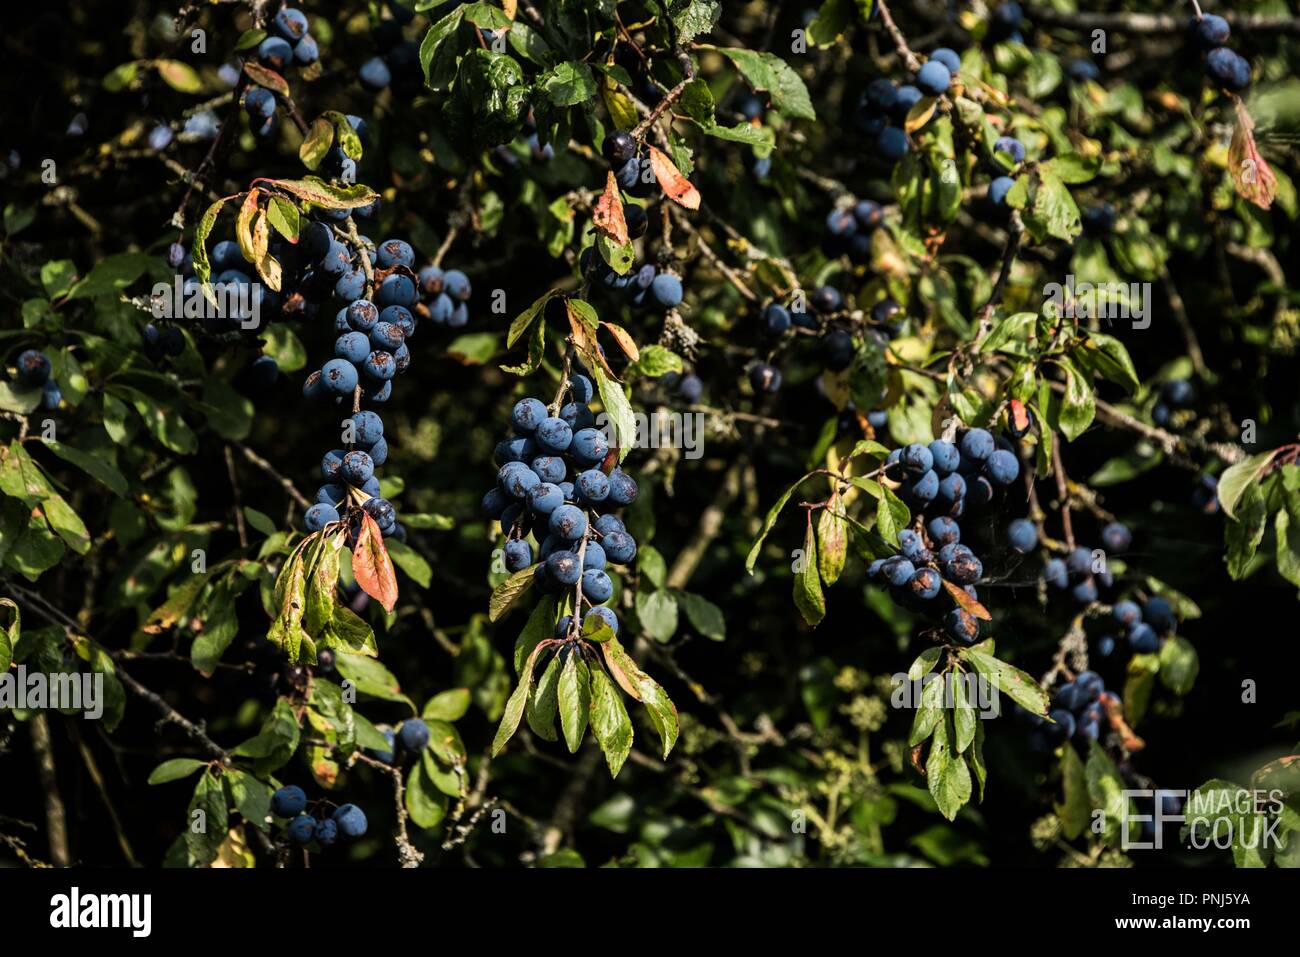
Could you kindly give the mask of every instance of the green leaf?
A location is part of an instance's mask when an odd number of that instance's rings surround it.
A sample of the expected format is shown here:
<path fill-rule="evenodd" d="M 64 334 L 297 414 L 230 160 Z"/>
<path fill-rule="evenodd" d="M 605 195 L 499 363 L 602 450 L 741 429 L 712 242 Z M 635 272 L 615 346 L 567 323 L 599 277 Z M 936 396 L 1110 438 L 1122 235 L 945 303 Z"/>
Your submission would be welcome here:
<path fill-rule="evenodd" d="M 943 651 L 941 646 L 936 645 L 927 648 L 919 654 L 910 667 L 907 675 L 909 681 L 918 681 L 931 672 L 937 663 Z"/>
<path fill-rule="evenodd" d="M 641 347 L 638 359 L 627 366 L 624 377 L 644 376 L 650 378 L 657 378 L 671 372 L 680 373 L 683 368 L 682 357 L 657 343 Z"/>
<path fill-rule="evenodd" d="M 440 20 L 430 26 L 421 43 L 419 57 L 427 86 L 434 90 L 447 89 L 456 73 L 457 58 L 452 44 L 447 42 L 462 24 L 466 8 L 462 5 L 457 7 Z"/>
<path fill-rule="evenodd" d="M 94 266 L 88 275 L 76 283 L 66 295 L 69 300 L 108 295 L 116 295 L 143 275 L 153 262 L 153 257 L 139 253 L 121 253 L 104 258 Z"/>
<path fill-rule="evenodd" d="M 817 542 L 811 519 L 806 523 L 806 530 L 803 548 L 799 561 L 799 569 L 794 573 L 793 592 L 794 603 L 806 622 L 813 627 L 819 624 L 825 615 L 826 609 L 817 560 Z"/>
<path fill-rule="evenodd" d="M 228 807 L 221 775 L 205 772 L 200 777 L 193 793 L 186 822 L 185 841 L 189 854 L 201 865 L 206 866 L 216 859 L 219 846 L 226 838 L 229 824 Z"/>
<path fill-rule="evenodd" d="M 1294 585 L 1300 586 L 1300 496 L 1291 490 L 1285 507 L 1276 512 L 1274 527 L 1276 538 L 1276 562 L 1279 573 Z"/>
<path fill-rule="evenodd" d="M 353 127 L 345 114 L 338 111 L 330 110 L 321 115 L 333 124 L 335 136 L 345 156 L 358 161 L 363 155 L 363 146 L 359 135 Z"/>
<path fill-rule="evenodd" d="M 268 784 L 249 773 L 236 769 L 226 769 L 225 774 L 226 782 L 232 802 L 246 822 L 266 831 L 269 827 L 268 819 L 271 815 L 271 801 L 273 790 Z"/>
<path fill-rule="evenodd" d="M 409 546 L 402 542 L 391 539 L 386 541 L 388 553 L 395 566 L 400 569 L 422 588 L 428 588 L 432 580 L 432 568 L 425 558 Z"/>
<path fill-rule="evenodd" d="M 818 551 L 817 556 L 820 575 L 827 585 L 833 585 L 839 578 L 844 567 L 847 555 L 848 530 L 846 520 L 837 510 L 838 496 L 829 507 L 823 508 L 819 517 L 817 532 Z"/>
<path fill-rule="evenodd" d="M 542 74 L 536 81 L 537 85 L 546 95 L 552 104 L 558 107 L 572 107 L 588 102 L 594 98 L 597 90 L 595 79 L 588 64 L 574 61 L 559 64 Z"/>
<path fill-rule="evenodd" d="M 539 654 L 547 648 L 559 643 L 553 639 L 547 639 L 538 643 L 529 655 L 520 676 L 519 682 L 506 704 L 502 718 L 492 744 L 492 757 L 500 753 L 518 728 L 519 723 L 523 716 L 526 704 L 532 688 L 533 671 Z"/>
<path fill-rule="evenodd" d="M 886 542 L 895 543 L 899 532 L 907 527 L 911 519 L 910 511 L 905 503 L 887 486 L 879 485 L 881 494 L 877 503 L 877 522 L 876 531 Z"/>
<path fill-rule="evenodd" d="M 279 196 L 271 196 L 267 204 L 266 211 L 268 223 L 282 236 L 292 243 L 296 243 L 300 232 L 300 218 L 298 209 L 294 204 Z"/>
<path fill-rule="evenodd" d="M 1062 182 L 1069 184 L 1080 184 L 1088 182 L 1095 178 L 1102 166 L 1102 159 L 1100 155 L 1086 156 L 1076 153 L 1069 153 L 1049 160 L 1041 165 L 1040 169 Z"/>
<path fill-rule="evenodd" d="M 421 829 L 430 829 L 441 823 L 447 810 L 449 799 L 435 784 L 425 770 L 423 762 L 413 764 L 407 777 L 405 789 L 405 804 L 408 815 L 414 824 Z"/>
<path fill-rule="evenodd" d="M 316 170 L 324 159 L 333 144 L 335 130 L 333 124 L 323 117 L 317 117 L 312 122 L 299 147 L 299 159 L 310 170 Z"/>
<path fill-rule="evenodd" d="M 1118 338 L 1093 331 L 1089 336 L 1086 347 L 1093 364 L 1104 377 L 1120 385 L 1130 394 L 1137 392 L 1140 384 L 1134 365 L 1126 347 Z"/>
<path fill-rule="evenodd" d="M 1084 766 L 1073 746 L 1068 745 L 1061 749 L 1061 773 L 1063 792 L 1063 802 L 1055 806 L 1056 813 L 1061 823 L 1063 832 L 1068 839 L 1073 840 L 1083 833 L 1088 824 L 1091 809 Z"/>
<path fill-rule="evenodd" d="M 1224 513 L 1230 518 L 1236 518 L 1236 507 L 1247 487 L 1255 483 L 1272 462 L 1276 454 L 1276 450 L 1270 450 L 1253 456 L 1226 469 L 1219 478 L 1217 489 L 1217 496 Z"/>
<path fill-rule="evenodd" d="M 947 720 L 941 720 L 936 726 L 926 765 L 926 776 L 929 790 L 941 814 L 950 821 L 954 819 L 959 810 L 971 799 L 972 783 L 969 769 L 965 761 L 951 747 Z"/>
<path fill-rule="evenodd" d="M 1095 396 L 1091 384 L 1073 362 L 1067 360 L 1059 363 L 1066 375 L 1066 389 L 1059 417 L 1059 424 L 1062 433 L 1069 441 L 1073 441 L 1083 434 L 1091 424 L 1095 416 Z"/>
<path fill-rule="evenodd" d="M 1050 698 L 1047 693 L 1025 672 L 976 648 L 960 648 L 957 655 L 969 663 L 980 673 L 986 676 L 998 689 L 1033 714 L 1046 715 Z"/>
<path fill-rule="evenodd" d="M 908 741 L 909 747 L 915 747 L 933 735 L 937 727 L 945 718 L 944 698 L 945 694 L 945 681 L 941 674 L 923 682 L 919 701 L 916 708 Z"/>
<path fill-rule="evenodd" d="M 635 601 L 638 620 L 645 633 L 662 643 L 668 641 L 676 632 L 678 625 L 678 606 L 676 597 L 670 592 L 662 590 L 647 592 L 638 592 Z"/>
<path fill-rule="evenodd" d="M 605 413 L 613 429 L 614 438 L 618 447 L 618 459 L 621 463 L 635 445 L 637 428 L 634 412 L 624 392 L 622 385 L 607 378 L 599 363 L 590 367 L 592 374 L 595 379 Z"/>
<path fill-rule="evenodd" d="M 549 289 L 535 300 L 532 305 L 520 312 L 510 324 L 510 332 L 506 336 L 506 347 L 511 348 L 528 329 L 542 312 L 551 299 L 555 297 L 555 289 Z"/>
<path fill-rule="evenodd" d="M 77 276 L 77 270 L 75 264 L 70 260 L 56 260 L 47 262 L 41 266 L 40 273 L 41 282 L 48 298 L 52 300 L 61 298 L 69 292 L 73 286 Z"/>
<path fill-rule="evenodd" d="M 195 668 L 207 677 L 215 672 L 217 664 L 238 633 L 238 619 L 235 613 L 235 597 L 230 588 L 223 584 L 214 589 L 212 597 L 206 604 L 202 630 L 198 632 L 191 646 L 191 660 Z"/>
<path fill-rule="evenodd" d="M 726 636 L 726 624 L 724 614 L 720 608 L 707 599 L 697 594 L 677 591 L 676 596 L 679 607 L 684 611 L 692 627 L 702 636 L 715 641 L 724 641 Z"/>
<path fill-rule="evenodd" d="M 731 59 L 753 90 L 770 93 L 773 107 L 788 117 L 800 119 L 815 119 L 816 115 L 803 80 L 787 63 L 774 53 L 730 48 L 716 48 L 718 52 Z"/>
<path fill-rule="evenodd" d="M 459 720 L 467 711 L 471 702 L 471 696 L 469 690 L 465 688 L 454 688 L 440 693 L 429 699 L 424 706 L 421 713 L 422 718 L 429 719 L 438 719 L 449 722 Z"/>
<path fill-rule="evenodd" d="M 557 737 L 554 724 L 558 711 L 558 691 L 561 669 L 560 655 L 556 655 L 551 658 L 545 671 L 527 700 L 525 715 L 528 725 L 533 732 L 546 741 L 556 741 Z"/>
<path fill-rule="evenodd" d="M 1122 836 L 1123 819 L 1128 818 L 1131 822 L 1136 813 L 1131 801 L 1125 797 L 1126 784 L 1110 758 L 1096 741 L 1090 741 L 1086 769 L 1087 789 L 1092 806 L 1103 813 L 1103 828 L 1100 836 L 1104 844 L 1114 847 L 1119 846 Z"/>
<path fill-rule="evenodd" d="M 856 19 L 856 0 L 824 0 L 811 23 L 807 27 L 807 38 L 810 43 L 820 48 L 829 47 L 842 38 L 847 29 Z"/>
<path fill-rule="evenodd" d="M 400 683 L 387 667 L 374 658 L 362 655 L 343 653 L 338 653 L 335 657 L 335 666 L 341 676 L 351 681 L 358 693 L 385 700 L 405 703 L 414 710 L 414 704 L 401 690 Z"/>
<path fill-rule="evenodd" d="M 464 16 L 466 20 L 483 29 L 498 30 L 511 27 L 512 21 L 503 10 L 488 3 L 482 2 L 477 2 L 464 5 Z"/>
<path fill-rule="evenodd" d="M 789 487 L 769 510 L 766 516 L 762 527 L 747 556 L 745 565 L 747 572 L 752 575 L 755 564 L 763 543 L 778 518 L 781 511 L 794 493 L 808 476 L 805 476 Z"/>
<path fill-rule="evenodd" d="M 9 622 L 0 631 L 0 675 L 6 674 L 11 667 L 14 657 L 14 651 L 19 642 L 21 635 L 21 610 L 12 599 L 0 598 L 0 607 L 8 611 Z M 4 545 L 0 536 L 0 559 L 3 557 Z M 4 530 L 0 529 L 1 537 Z"/>
<path fill-rule="evenodd" d="M 633 728 L 625 707 L 612 682 L 601 668 L 590 668 L 590 723 L 593 734 L 604 753 L 612 777 L 616 777 L 631 751 L 633 740 Z"/>
<path fill-rule="evenodd" d="M 1167 688 L 1180 696 L 1185 695 L 1191 690 L 1199 670 L 1198 656 L 1195 647 L 1186 639 L 1176 635 L 1169 638 L 1162 644 L 1158 655 L 1160 663 L 1160 680 Z"/>
<path fill-rule="evenodd" d="M 540 642 L 553 636 L 557 618 L 556 598 L 552 596 L 544 596 L 534 608 L 516 641 L 513 660 L 515 674 L 521 674 L 526 660 Z"/>
<path fill-rule="evenodd" d="M 287 192 L 301 200 L 319 208 L 337 210 L 349 210 L 368 205 L 378 196 L 370 187 L 360 184 L 339 186 L 310 175 L 298 180 L 267 180 L 267 184 Z"/>
<path fill-rule="evenodd" d="M 215 224 L 221 210 L 227 201 L 236 197 L 223 197 L 212 202 L 205 211 L 196 228 L 192 250 L 192 259 L 195 271 L 196 277 L 200 283 L 206 286 L 209 281 L 211 269 L 207 254 L 206 245 L 207 238 Z"/>
<path fill-rule="evenodd" d="M 677 41 L 679 45 L 688 44 L 698 36 L 710 32 L 720 17 L 722 6 L 720 0 L 676 0 L 670 7 L 672 20 L 678 34 Z"/>
<path fill-rule="evenodd" d="M 196 759 L 182 758 L 175 758 L 163 762 L 152 771 L 147 780 L 147 784 L 154 785 L 166 783 L 186 778 L 195 771 L 206 766 L 208 762 Z"/>
<path fill-rule="evenodd" d="M 588 723 L 591 697 L 590 671 L 580 652 L 575 648 L 565 653 L 566 659 L 562 667 L 558 685 L 558 702 L 561 725 L 566 743 L 571 753 L 576 753 L 580 745 Z"/>
<path fill-rule="evenodd" d="M 128 490 L 127 479 L 101 455 L 93 455 L 53 439 L 42 439 L 43 445 L 62 459 L 81 469 L 98 481 L 119 497 L 125 496 Z"/>
<path fill-rule="evenodd" d="M 633 244 L 630 240 L 620 245 L 613 242 L 610 238 L 603 234 L 598 234 L 596 238 L 596 247 L 602 260 L 618 275 L 623 275 L 627 273 L 635 261 L 635 249 Z"/>
<path fill-rule="evenodd" d="M 957 753 L 964 753 L 973 743 L 979 718 L 969 698 L 966 675 L 954 673 L 951 683 L 953 690 L 953 711 L 954 733 L 953 742 Z"/>
<path fill-rule="evenodd" d="M 677 710 L 661 686 L 642 671 L 615 637 L 599 645 L 611 675 L 622 689 L 645 706 L 647 714 L 663 745 L 662 756 L 666 759 L 674 746 L 679 734 L 679 720 Z"/>
<path fill-rule="evenodd" d="M 531 566 L 513 574 L 494 589 L 489 601 L 489 620 L 494 623 L 502 618 L 518 598 L 522 595 L 531 587 L 536 566 Z"/>

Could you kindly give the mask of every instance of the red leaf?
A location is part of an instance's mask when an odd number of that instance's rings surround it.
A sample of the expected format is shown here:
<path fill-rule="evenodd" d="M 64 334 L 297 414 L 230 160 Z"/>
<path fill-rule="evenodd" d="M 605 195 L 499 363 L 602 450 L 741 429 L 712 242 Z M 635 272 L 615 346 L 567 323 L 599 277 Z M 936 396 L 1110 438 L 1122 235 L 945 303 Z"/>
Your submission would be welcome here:
<path fill-rule="evenodd" d="M 991 615 L 980 602 L 973 598 L 960 586 L 945 579 L 941 579 L 943 585 L 958 606 L 975 618 L 991 622 Z"/>
<path fill-rule="evenodd" d="M 629 239 L 620 192 L 614 172 L 609 170 L 605 191 L 597 201 L 593 216 L 593 222 L 597 231 L 622 247 Z"/>
<path fill-rule="evenodd" d="M 369 514 L 362 510 L 357 542 L 353 550 L 353 573 L 357 583 L 371 597 L 380 602 L 387 612 L 392 612 L 398 596 L 398 589 L 393 566 L 377 524 Z"/>
<path fill-rule="evenodd" d="M 287 81 L 278 73 L 251 61 L 245 61 L 244 70 L 253 82 L 285 98 L 289 97 L 289 87 Z"/>
<path fill-rule="evenodd" d="M 1028 411 L 1024 403 L 1017 399 L 1012 399 L 1009 404 L 1010 408 L 1010 416 L 1011 424 L 1018 434 L 1026 432 L 1029 429 L 1031 422 Z"/>
<path fill-rule="evenodd" d="M 696 188 L 677 168 L 666 154 L 651 145 L 649 149 L 651 167 L 657 181 L 667 196 L 687 209 L 696 210 L 700 204 L 700 193 Z"/>
<path fill-rule="evenodd" d="M 1142 750 L 1145 746 L 1145 742 L 1130 728 L 1124 717 L 1122 704 L 1118 698 L 1113 695 L 1108 694 L 1102 696 L 1101 700 L 1109 722 L 1113 730 L 1120 736 L 1124 748 L 1131 752 Z"/>
<path fill-rule="evenodd" d="M 1269 209 L 1275 197 L 1277 188 L 1276 177 L 1267 161 L 1259 154 L 1253 134 L 1254 123 L 1242 100 L 1238 97 L 1235 102 L 1238 121 L 1229 150 L 1229 171 L 1239 195 L 1263 209 Z"/>
<path fill-rule="evenodd" d="M 613 323 L 602 321 L 601 326 L 613 337 L 620 348 L 633 362 L 639 359 L 639 349 L 631 335 L 622 327 Z"/>

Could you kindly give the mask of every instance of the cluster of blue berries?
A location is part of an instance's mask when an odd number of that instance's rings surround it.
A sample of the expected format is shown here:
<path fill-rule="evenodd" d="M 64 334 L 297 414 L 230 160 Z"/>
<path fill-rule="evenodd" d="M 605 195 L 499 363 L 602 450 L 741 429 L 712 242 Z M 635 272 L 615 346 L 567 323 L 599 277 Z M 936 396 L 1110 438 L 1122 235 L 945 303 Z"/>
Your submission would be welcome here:
<path fill-rule="evenodd" d="M 926 96 L 937 97 L 949 90 L 953 74 L 960 70 L 960 57 L 950 48 L 940 48 L 933 51 L 917 73 L 914 84 L 897 85 L 886 78 L 877 78 L 868 85 L 860 100 L 856 122 L 862 133 L 872 141 L 874 150 L 879 158 L 890 164 L 898 162 L 910 151 L 910 143 L 905 128 L 906 119 L 912 108 Z"/>
<path fill-rule="evenodd" d="M 862 265 L 870 263 L 872 234 L 879 228 L 883 221 L 883 210 L 879 203 L 868 199 L 858 201 L 850 207 L 837 207 L 827 215 L 826 224 L 827 240 L 826 245 L 828 254 L 835 256 L 842 252 L 847 254 L 852 262 Z"/>
<path fill-rule="evenodd" d="M 1099 569 L 1094 568 L 1095 561 L 1093 549 L 1078 545 L 1065 558 L 1053 557 L 1044 564 L 1043 578 L 1050 587 L 1062 591 L 1069 590 L 1072 597 L 1078 605 L 1088 605 L 1098 600 L 1100 589 L 1112 587 L 1115 581 L 1107 563 Z M 1126 552 L 1132 543 L 1132 533 L 1123 523 L 1111 522 L 1102 529 L 1101 538 L 1107 555 L 1117 555 Z"/>
<path fill-rule="evenodd" d="M 1074 741 L 1085 747 L 1089 741 L 1099 741 L 1103 729 L 1108 723 L 1105 705 L 1122 706 L 1119 697 L 1107 689 L 1101 676 L 1093 671 L 1081 671 L 1074 679 L 1059 686 L 1053 696 L 1048 717 L 1023 712 L 1036 730 L 1035 750 L 1045 750 L 1049 743 L 1055 741 Z"/>
<path fill-rule="evenodd" d="M 307 797 L 303 789 L 295 785 L 287 785 L 274 792 L 271 801 L 272 812 L 276 817 L 286 819 L 285 834 L 290 843 L 300 846 L 307 846 L 314 840 L 320 849 L 324 850 L 333 846 L 341 836 L 346 840 L 355 840 L 364 836 L 368 827 L 366 815 L 357 805 L 348 803 L 337 807 L 330 816 L 318 819 L 307 812 Z"/>
<path fill-rule="evenodd" d="M 302 391 L 306 397 L 339 405 L 382 404 L 391 397 L 393 378 L 409 369 L 411 355 L 407 342 L 423 316 L 438 324 L 461 325 L 468 321 L 467 302 L 472 291 L 465 273 L 428 266 L 415 273 L 415 250 L 402 239 L 388 239 L 372 249 L 365 245 L 356 255 L 370 258 L 375 285 L 372 299 L 365 298 L 367 283 L 364 266 L 354 261 L 354 253 L 325 223 L 313 222 L 304 230 L 298 245 L 306 266 L 299 289 L 310 289 L 314 305 L 331 292 L 339 307 L 335 317 L 335 356 L 307 377 Z M 380 415 L 368 409 L 355 411 L 351 418 L 352 448 L 332 450 L 323 457 L 320 471 L 325 482 L 305 517 L 307 531 L 317 531 L 340 518 L 339 508 L 347 502 L 353 488 L 365 496 L 362 506 L 387 537 L 406 538 L 391 502 L 379 497 L 379 484 L 374 473 L 387 460 L 388 448 Z"/>
<path fill-rule="evenodd" d="M 216 274 L 212 284 L 218 293 L 216 310 L 204 309 L 202 318 L 203 328 L 213 334 L 237 330 L 254 309 L 278 311 L 282 301 L 281 295 L 254 281 L 241 267 L 246 265 L 238 244 L 232 241 L 221 241 L 213 247 L 209 263 Z M 160 325 L 150 322 L 141 329 L 142 352 L 152 363 L 159 364 L 167 357 L 175 358 L 184 352 L 185 340 L 180 328 L 173 324 Z M 279 368 L 275 358 L 260 354 L 241 376 L 241 389 L 252 395 L 265 394 L 279 379 Z M 166 261 L 183 279 L 182 289 L 187 299 L 197 302 L 201 287 L 194 271 L 192 255 L 182 243 L 174 242 L 167 248 Z M 283 246 L 277 244 L 272 251 L 277 255 L 283 255 Z M 244 292 L 243 296 L 229 297 L 225 292 Z"/>
<path fill-rule="evenodd" d="M 482 505 L 485 516 L 498 521 L 507 539 L 504 549 L 504 565 L 512 574 L 534 566 L 534 551 L 528 535 L 540 542 L 533 582 L 543 593 L 558 594 L 581 583 L 581 596 L 589 608 L 581 621 L 597 615 L 618 633 L 618 618 L 613 610 L 602 605 L 613 596 L 613 582 L 606 571 L 607 563 L 626 566 L 635 559 L 638 544 L 614 511 L 636 499 L 638 489 L 635 480 L 617 464 L 606 434 L 598 428 L 589 406 L 595 391 L 588 376 L 579 371 L 568 378 L 568 404 L 551 411 L 538 398 L 523 398 L 513 406 L 511 417 L 514 435 L 496 446 L 497 484 L 485 494 Z M 559 637 L 579 628 L 573 622 L 583 611 L 575 607 L 574 616 L 565 616 L 557 630 Z"/>
<path fill-rule="evenodd" d="M 886 460 L 885 475 L 900 483 L 899 494 L 913 510 L 924 510 L 957 518 L 962 516 L 967 507 L 982 507 L 993 500 L 995 486 L 1009 486 L 1020 474 L 1019 460 L 1010 441 L 981 428 L 972 428 L 960 433 L 957 444 L 939 439 L 925 445 L 917 443 L 892 451 Z"/>
<path fill-rule="evenodd" d="M 1157 595 L 1149 598 L 1139 606 L 1136 601 L 1129 599 L 1122 600 L 1113 605 L 1112 614 L 1115 626 L 1134 654 L 1150 654 L 1158 651 L 1162 639 L 1173 633 L 1177 624 L 1177 618 L 1172 605 L 1167 599 Z M 1109 657 L 1118 645 L 1114 634 L 1108 633 L 1099 637 L 1096 644 L 1097 653 L 1101 658 Z"/>
<path fill-rule="evenodd" d="M 845 299 L 838 289 L 828 285 L 823 285 L 814 290 L 803 305 L 804 299 L 793 297 L 785 304 L 773 302 L 766 305 L 760 315 L 761 328 L 767 336 L 778 337 L 795 327 L 815 331 L 821 330 L 824 324 L 845 309 Z M 851 364 L 856 347 L 851 334 L 843 328 L 833 328 L 821 339 L 823 355 L 828 368 L 837 371 L 847 368 Z M 748 373 L 751 386 L 755 393 L 776 393 L 782 384 L 781 370 L 771 363 L 760 362 L 751 366 Z M 878 219 L 871 212 L 871 207 L 879 208 L 869 201 L 863 201 L 854 208 L 862 210 L 865 221 L 878 223 Z M 845 212 L 856 223 L 858 214 Z"/>
<path fill-rule="evenodd" d="M 1012 0 L 998 6 L 991 14 L 987 35 L 989 39 L 995 42 L 1005 42 L 1024 43 L 1024 37 L 1021 30 L 1025 15 L 1023 9 L 1020 4 Z"/>
<path fill-rule="evenodd" d="M 310 33 L 307 16 L 297 8 L 285 7 L 276 14 L 272 21 L 269 34 L 258 46 L 257 59 L 262 66 L 281 74 L 291 65 L 306 67 L 319 62 L 319 47 Z M 277 116 L 277 101 L 275 93 L 261 86 L 251 86 L 244 95 L 243 107 L 249 119 L 250 127 L 256 136 L 263 138 L 270 136 L 275 127 Z"/>
<path fill-rule="evenodd" d="M 389 744 L 385 751 L 372 749 L 367 752 L 375 759 L 388 764 L 396 764 L 400 756 L 418 756 L 427 748 L 430 738 L 430 730 L 426 722 L 417 717 L 403 721 L 395 733 L 392 729 L 382 729 L 381 733 Z"/>
<path fill-rule="evenodd" d="M 599 286 L 612 294 L 620 296 L 631 306 L 641 308 L 653 308 L 665 312 L 681 304 L 684 294 L 681 278 L 672 272 L 660 271 L 654 264 L 648 263 L 619 276 L 599 255 L 594 247 L 588 246 L 581 254 L 579 264 L 584 276 L 590 268 L 591 275 Z M 641 208 L 629 204 L 624 211 Z"/>
<path fill-rule="evenodd" d="M 1095 238 L 1105 238 L 1113 233 L 1118 222 L 1118 212 L 1110 203 L 1103 203 L 1086 208 L 1081 215 L 1081 223 L 1085 234 Z"/>
<path fill-rule="evenodd" d="M 1195 400 L 1195 389 L 1190 381 L 1180 379 L 1168 381 L 1162 385 L 1158 400 L 1152 408 L 1151 413 L 1152 423 L 1163 428 L 1169 424 L 1174 411 L 1189 408 Z"/>
<path fill-rule="evenodd" d="M 47 355 L 39 350 L 29 349 L 19 355 L 16 362 L 15 375 L 18 382 L 23 388 L 39 388 L 43 391 L 38 404 L 39 409 L 49 411 L 56 410 L 62 400 L 62 393 L 58 383 L 52 375 L 52 365 Z"/>
<path fill-rule="evenodd" d="M 423 85 L 423 72 L 419 57 L 419 43 L 405 39 L 403 27 L 415 17 L 412 10 L 392 0 L 386 0 L 385 5 L 392 15 L 391 19 L 380 20 L 372 33 L 379 53 L 362 64 L 359 70 L 359 78 L 363 86 L 372 92 L 377 93 L 391 86 L 398 93 L 404 95 L 416 93 Z"/>
<path fill-rule="evenodd" d="M 997 440 L 987 430 L 975 428 L 962 432 L 956 444 L 939 438 L 927 445 L 916 443 L 892 451 L 885 461 L 884 476 L 899 483 L 899 493 L 917 517 L 916 527 L 898 532 L 899 554 L 870 563 L 868 577 L 888 584 L 898 603 L 920 610 L 940 594 L 945 579 L 961 587 L 975 602 L 979 600 L 974 584 L 984 576 L 983 562 L 969 546 L 961 542 L 962 530 L 957 520 L 968 509 L 986 505 L 994 498 L 994 485 L 1007 486 L 1019 476 L 1020 464 L 1012 447 L 999 448 Z M 979 620 L 955 602 L 943 617 L 944 630 L 951 640 L 964 645 L 974 644 L 979 634 Z"/>
<path fill-rule="evenodd" d="M 621 189 L 638 198 L 647 198 L 653 194 L 654 178 L 649 163 L 637 141 L 627 131 L 616 130 L 606 135 L 601 147 L 603 156 L 614 171 L 617 182 Z"/>
<path fill-rule="evenodd" d="M 1240 93 L 1249 87 L 1251 80 L 1251 68 L 1248 61 L 1226 45 L 1231 33 L 1230 26 L 1224 17 L 1212 14 L 1203 14 L 1199 18 L 1193 17 L 1189 24 L 1189 30 L 1197 46 L 1205 52 L 1205 71 L 1221 88 L 1233 93 Z"/>
<path fill-rule="evenodd" d="M 700 402 L 704 391 L 704 384 L 701 378 L 693 373 L 680 374 L 673 371 L 662 376 L 658 380 L 658 384 L 687 403 L 692 405 Z"/>
<path fill-rule="evenodd" d="M 1019 166 L 1025 160 L 1025 148 L 1019 140 L 1010 136 L 1002 136 L 995 141 L 994 152 L 1010 159 L 1013 166 Z M 1003 174 L 994 178 L 990 183 L 988 193 L 988 198 L 994 207 L 1005 207 L 1007 195 L 1015 183 L 1014 177 Z"/>

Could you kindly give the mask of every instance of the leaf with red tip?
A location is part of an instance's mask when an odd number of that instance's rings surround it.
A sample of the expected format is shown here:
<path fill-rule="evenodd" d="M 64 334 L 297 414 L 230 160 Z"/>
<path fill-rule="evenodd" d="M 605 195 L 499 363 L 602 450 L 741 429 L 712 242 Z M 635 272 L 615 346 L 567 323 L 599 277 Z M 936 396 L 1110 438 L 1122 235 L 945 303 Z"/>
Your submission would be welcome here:
<path fill-rule="evenodd" d="M 610 171 L 607 176 L 607 184 L 605 190 L 597 202 L 593 215 L 593 222 L 597 231 L 620 246 L 626 244 L 629 240 L 620 192 L 614 172 Z"/>
<path fill-rule="evenodd" d="M 397 600 L 398 590 L 394 569 L 378 525 L 368 513 L 361 511 L 361 525 L 353 552 L 353 574 L 358 585 L 375 600 L 379 601 L 386 611 L 391 613 Z"/>
<path fill-rule="evenodd" d="M 666 154 L 651 145 L 649 151 L 650 164 L 656 180 L 667 196 L 675 202 L 688 209 L 695 210 L 699 208 L 701 196 L 698 190 L 678 169 Z"/>

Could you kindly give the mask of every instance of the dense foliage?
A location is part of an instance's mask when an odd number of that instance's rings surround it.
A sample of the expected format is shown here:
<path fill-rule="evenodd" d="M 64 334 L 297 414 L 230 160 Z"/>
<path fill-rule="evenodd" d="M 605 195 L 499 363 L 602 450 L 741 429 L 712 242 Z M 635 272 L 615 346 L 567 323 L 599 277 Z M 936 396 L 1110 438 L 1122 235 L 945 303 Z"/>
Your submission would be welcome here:
<path fill-rule="evenodd" d="M 513 865 L 1125 865 L 1150 861 L 1289 866 L 1300 860 L 1295 701 L 1283 663 L 1300 580 L 1300 308 L 1294 290 L 1300 23 L 1280 0 L 1151 14 L 1124 0 L 1101 6 L 824 0 L 819 6 L 703 0 L 502 0 L 500 4 L 391 0 L 291 8 L 272 3 L 46 5 L 10 30 L 4 156 L 0 526 L 0 860 L 180 866 Z M 102 715 L 3 694 L 19 682 L 73 673 L 100 677 Z M 1230 815 L 1228 841 L 1187 847 L 1242 787 L 1274 798 Z M 1185 829 L 1141 820 L 1189 807 Z M 1267 822 L 1281 840 L 1259 848 L 1250 833 Z"/>

